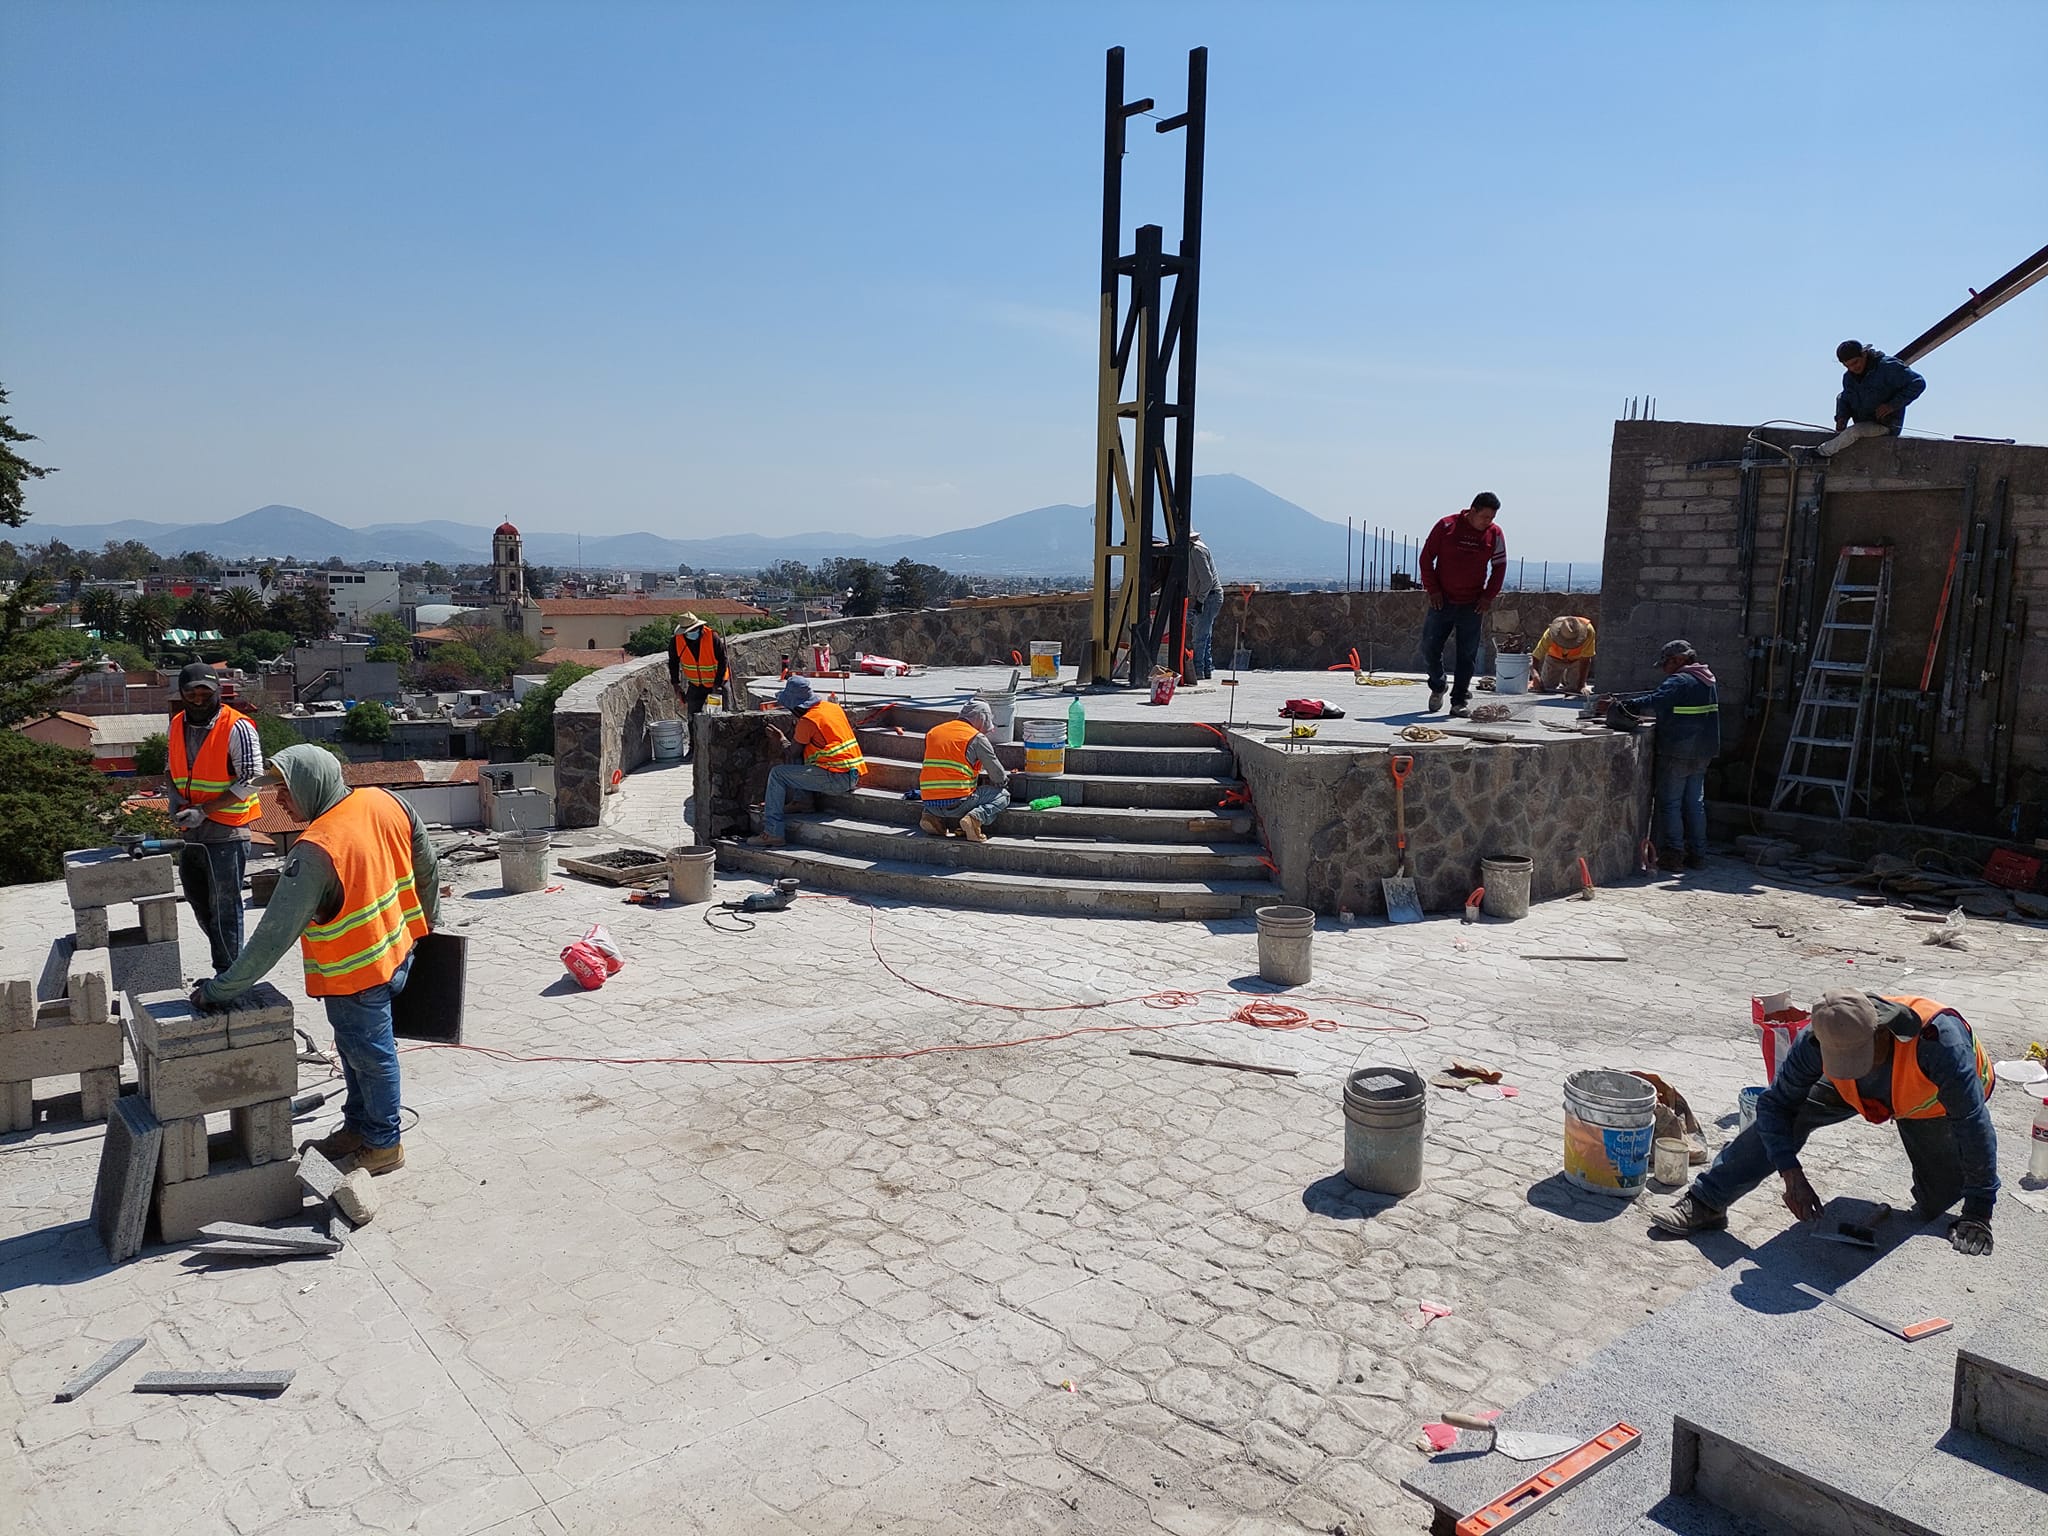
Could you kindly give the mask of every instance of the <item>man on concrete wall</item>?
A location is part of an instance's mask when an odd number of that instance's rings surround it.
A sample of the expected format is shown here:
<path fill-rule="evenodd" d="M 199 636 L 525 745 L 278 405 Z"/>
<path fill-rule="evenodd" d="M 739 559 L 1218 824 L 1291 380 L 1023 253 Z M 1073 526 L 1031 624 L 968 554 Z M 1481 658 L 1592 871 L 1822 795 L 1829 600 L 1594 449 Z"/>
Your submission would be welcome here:
<path fill-rule="evenodd" d="M 1446 680 L 1442 657 L 1445 642 L 1455 636 L 1454 668 L 1450 684 L 1450 713 L 1455 716 L 1468 715 L 1472 679 L 1479 653 L 1483 616 L 1490 610 L 1504 583 L 1506 564 L 1505 537 L 1495 522 L 1501 502 L 1492 492 L 1480 492 L 1468 508 L 1437 521 L 1426 539 L 1419 559 L 1419 574 L 1430 604 L 1423 623 L 1421 650 L 1430 680 L 1429 710 L 1436 711 L 1444 706 Z"/>
<path fill-rule="evenodd" d="M 1188 599 L 1193 612 L 1192 675 L 1195 680 L 1209 680 L 1213 673 L 1213 633 L 1225 598 L 1212 554 L 1199 531 L 1191 534 L 1188 586 Z"/>
<path fill-rule="evenodd" d="M 226 970 L 241 952 L 244 933 L 243 883 L 251 824 L 262 815 L 257 792 L 264 764 L 255 722 L 221 701 L 220 678 L 207 663 L 193 662 L 182 669 L 178 681 L 181 709 L 171 718 L 168 735 L 167 794 L 171 818 L 183 843 L 178 862 L 184 894 L 209 942 L 215 971 Z"/>
<path fill-rule="evenodd" d="M 687 761 L 693 750 L 688 723 L 704 709 L 711 693 L 724 691 L 728 684 L 726 648 L 721 638 L 695 613 L 685 613 L 675 629 L 669 655 L 671 682 L 683 704 L 686 730 L 684 755 Z"/>
<path fill-rule="evenodd" d="M 1720 749 L 1717 680 L 1687 640 L 1672 640 L 1663 647 L 1660 664 L 1666 678 L 1657 688 L 1645 693 L 1603 700 L 1636 715 L 1653 714 L 1657 722 L 1655 788 L 1659 822 L 1659 865 L 1669 869 L 1703 867 L 1706 857 L 1705 773 Z"/>
<path fill-rule="evenodd" d="M 1008 806 L 1007 773 L 988 734 L 993 727 L 992 710 L 981 700 L 971 700 L 960 709 L 958 718 L 936 726 L 926 734 L 920 779 L 921 829 L 930 835 L 943 837 L 956 828 L 967 841 L 987 841 L 989 827 Z"/>
<path fill-rule="evenodd" d="M 1926 390 L 1925 378 L 1899 360 L 1853 339 L 1839 345 L 1836 355 L 1846 368 L 1835 411 L 1835 436 L 1820 444 L 1817 452 L 1829 458 L 1854 441 L 1868 437 L 1900 434 L 1906 407 Z"/>

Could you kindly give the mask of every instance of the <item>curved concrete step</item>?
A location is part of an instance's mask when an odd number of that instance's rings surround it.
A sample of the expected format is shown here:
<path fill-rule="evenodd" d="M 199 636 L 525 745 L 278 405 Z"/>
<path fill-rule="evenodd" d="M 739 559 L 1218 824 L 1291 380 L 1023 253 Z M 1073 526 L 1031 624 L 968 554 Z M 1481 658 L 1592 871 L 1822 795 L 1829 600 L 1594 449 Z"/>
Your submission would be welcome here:
<path fill-rule="evenodd" d="M 962 869 L 895 861 L 878 862 L 812 848 L 759 849 L 724 840 L 715 845 L 720 869 L 775 878 L 791 875 L 810 887 L 944 906 L 1063 915 L 1174 919 L 1211 919 L 1249 916 L 1257 907 L 1282 900 L 1278 887 L 1266 881 L 1160 882 L 1045 878 L 998 871 Z"/>
<path fill-rule="evenodd" d="M 1090 745 L 1215 749 L 1225 745 L 1219 736 L 1224 724 L 1217 721 L 1214 729 L 1195 722 L 1103 720 L 1088 719 L 1085 734 Z M 957 709 L 898 705 L 877 719 L 875 724 L 922 732 L 958 717 Z M 1065 704 L 1049 709 L 1040 700 L 1025 701 L 1015 717 L 1019 731 L 1025 719 L 1065 719 Z"/>
<path fill-rule="evenodd" d="M 1023 838 L 1051 837 L 1149 843 L 1226 843 L 1254 841 L 1254 828 L 1249 815 L 1166 809 L 1063 806 L 1038 813 L 1019 802 L 996 820 L 996 835 Z M 916 826 L 924 808 L 918 801 L 906 799 L 900 790 L 865 786 L 854 794 L 815 796 L 821 808 L 834 814 L 902 826 Z"/>
<path fill-rule="evenodd" d="M 944 865 L 968 870 L 1008 872 L 1060 879 L 1099 879 L 1129 881 L 1221 881 L 1264 880 L 1270 874 L 1256 845 L 1237 843 L 1223 845 L 1113 842 L 1046 837 L 1022 839 L 993 838 L 980 844 L 955 837 L 937 838 L 911 828 L 829 816 L 790 816 L 785 823 L 789 844 L 878 861 Z"/>
<path fill-rule="evenodd" d="M 1019 801 L 1058 794 L 1066 806 L 1093 809 L 1131 809 L 1211 811 L 1242 782 L 1233 776 L 1159 776 L 1143 778 L 1096 774 L 1037 775 L 1014 772 L 1011 781 L 1012 798 Z M 870 756 L 868 760 L 869 773 L 862 783 L 862 790 L 901 792 L 918 785 L 921 763 Z"/>
<path fill-rule="evenodd" d="M 1235 754 L 1220 747 L 1164 747 L 1096 745 L 1092 740 L 1088 746 L 1066 749 L 1065 766 L 1070 773 L 1138 777 L 1175 776 L 1223 776 L 1236 774 Z M 911 730 L 898 731 L 884 727 L 867 727 L 858 732 L 863 755 L 872 760 L 923 763 L 923 733 Z M 1007 769 L 1021 770 L 1025 762 L 1025 749 L 1019 742 L 997 746 L 997 755 Z"/>

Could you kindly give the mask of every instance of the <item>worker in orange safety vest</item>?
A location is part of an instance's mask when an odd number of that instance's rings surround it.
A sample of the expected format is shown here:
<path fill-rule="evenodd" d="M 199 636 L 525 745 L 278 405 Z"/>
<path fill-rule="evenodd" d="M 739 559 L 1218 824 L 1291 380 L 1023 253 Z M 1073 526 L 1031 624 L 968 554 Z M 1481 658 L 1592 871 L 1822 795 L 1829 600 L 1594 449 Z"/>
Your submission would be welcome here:
<path fill-rule="evenodd" d="M 956 828 L 965 840 L 986 842 L 991 825 L 1010 804 L 1006 771 L 988 734 L 993 728 L 993 715 L 988 705 L 977 699 L 962 706 L 957 719 L 941 723 L 926 733 L 919 789 L 921 807 L 920 828 L 928 834 L 943 837 Z"/>
<path fill-rule="evenodd" d="M 801 754 L 801 765 L 787 762 L 771 768 L 765 789 L 762 832 L 748 840 L 754 846 L 779 847 L 785 844 L 787 795 L 792 791 L 851 795 L 868 771 L 856 730 L 838 702 L 818 699 L 807 679 L 793 676 L 783 685 L 774 702 L 797 717 L 793 738 L 772 725 L 771 730 L 787 755 Z"/>

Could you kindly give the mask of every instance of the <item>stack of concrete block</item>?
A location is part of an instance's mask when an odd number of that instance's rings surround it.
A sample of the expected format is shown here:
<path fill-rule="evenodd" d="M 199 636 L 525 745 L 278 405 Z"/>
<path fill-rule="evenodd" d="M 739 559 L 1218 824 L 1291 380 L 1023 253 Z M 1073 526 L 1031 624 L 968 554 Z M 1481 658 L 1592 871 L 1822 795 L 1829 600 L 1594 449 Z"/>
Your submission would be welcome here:
<path fill-rule="evenodd" d="M 172 859 L 166 853 L 135 858 L 119 847 L 66 853 L 64 863 L 67 891 L 74 914 L 76 948 L 81 951 L 103 949 L 109 952 L 114 988 L 118 995 L 178 988 L 184 979 L 179 951 Z M 134 925 L 114 929 L 111 909 L 133 903 L 138 917 Z"/>
<path fill-rule="evenodd" d="M 106 1120 L 119 1093 L 123 1049 L 108 955 L 104 950 L 69 953 L 64 996 L 38 1002 L 35 983 L 25 978 L 0 981 L 0 1132 L 31 1129 L 34 1119 L 33 1085 L 37 1079 L 77 1076 L 84 1120 Z"/>
<path fill-rule="evenodd" d="M 295 1213 L 303 1205 L 294 1153 L 291 1098 L 297 1087 L 297 1052 L 291 1002 L 269 983 L 259 983 L 226 1009 L 204 1012 L 194 1009 L 184 991 L 136 995 L 131 999 L 133 1042 L 142 1092 L 164 1130 L 156 1193 L 157 1220 L 165 1242 L 189 1241 L 211 1222 L 228 1221 L 257 1224 Z M 226 1118 L 226 1128 L 209 1133 L 208 1116 Z"/>

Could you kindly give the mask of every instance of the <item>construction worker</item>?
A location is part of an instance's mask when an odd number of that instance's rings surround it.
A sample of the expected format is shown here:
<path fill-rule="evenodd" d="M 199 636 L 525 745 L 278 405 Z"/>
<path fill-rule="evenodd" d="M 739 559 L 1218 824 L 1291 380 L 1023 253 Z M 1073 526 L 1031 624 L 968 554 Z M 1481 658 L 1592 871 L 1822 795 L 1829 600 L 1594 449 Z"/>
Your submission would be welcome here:
<path fill-rule="evenodd" d="M 1428 535 L 1421 552 L 1419 574 L 1430 604 L 1422 626 L 1421 653 L 1429 674 L 1429 711 L 1443 708 L 1446 684 L 1442 655 L 1445 641 L 1455 635 L 1455 658 L 1450 697 L 1452 716 L 1468 715 L 1472 680 L 1480 649 L 1482 622 L 1504 584 L 1506 564 L 1505 536 L 1495 523 L 1501 501 L 1491 492 L 1481 492 L 1468 508 L 1439 520 Z"/>
<path fill-rule="evenodd" d="M 171 718 L 168 734 L 167 793 L 171 819 L 182 840 L 178 868 L 185 896 L 209 942 L 214 971 L 226 970 L 241 952 L 244 930 L 243 887 L 251 824 L 262 815 L 257 790 L 264 769 L 261 746 L 255 722 L 221 701 L 220 677 L 204 662 L 184 666 L 177 681 L 182 707 Z"/>
<path fill-rule="evenodd" d="M 279 801 L 287 813 L 308 824 L 286 860 L 282 875 L 246 949 L 229 968 L 195 987 L 191 1001 L 201 1010 L 224 1006 L 266 976 L 294 940 L 300 945 L 306 993 L 324 1000 L 347 1087 L 341 1129 L 311 1144 L 337 1166 L 384 1174 L 402 1166 L 400 1074 L 393 1031 L 392 1002 L 408 983 L 415 944 L 438 920 L 438 864 L 423 825 L 410 806 L 386 789 L 345 787 L 339 761 L 324 747 L 297 745 L 280 751 L 270 767 L 282 784 Z"/>
<path fill-rule="evenodd" d="M 1867 437 L 1900 435 L 1906 407 L 1926 390 L 1925 379 L 1903 362 L 1852 339 L 1839 344 L 1836 355 L 1844 366 L 1843 385 L 1835 407 L 1835 436 L 1820 444 L 1816 451 L 1823 457 L 1831 457 L 1853 442 Z"/>
<path fill-rule="evenodd" d="M 972 700 L 961 708 L 958 718 L 933 727 L 925 736 L 924 758 L 920 779 L 921 829 L 929 835 L 944 837 L 955 827 L 967 841 L 986 842 L 992 822 L 1010 805 L 1006 771 L 988 734 L 993 726 L 992 710 L 981 700 Z M 979 784 L 984 774 L 988 784 Z"/>
<path fill-rule="evenodd" d="M 1590 620 L 1581 616 L 1564 615 L 1556 618 L 1548 625 L 1530 654 L 1536 674 L 1531 683 L 1531 690 L 1538 693 L 1557 692 L 1575 697 L 1584 694 L 1595 653 L 1595 628 Z"/>
<path fill-rule="evenodd" d="M 1225 599 L 1223 588 L 1217 573 L 1213 555 L 1199 531 L 1190 536 L 1190 558 L 1188 580 L 1188 599 L 1194 617 L 1191 674 L 1194 680 L 1210 680 L 1213 674 L 1213 633 Z"/>
<path fill-rule="evenodd" d="M 798 717 L 793 740 L 771 725 L 786 754 L 800 750 L 804 761 L 801 766 L 786 762 L 770 769 L 765 792 L 762 832 L 748 840 L 753 846 L 778 847 L 785 845 L 785 803 L 789 791 L 852 794 L 867 770 L 855 730 L 840 704 L 817 698 L 806 678 L 791 677 L 776 696 L 776 703 Z"/>
<path fill-rule="evenodd" d="M 1666 678 L 1655 690 L 1631 696 L 1602 698 L 1602 706 L 1617 705 L 1633 714 L 1653 713 L 1657 722 L 1655 784 L 1659 821 L 1658 863 L 1666 869 L 1699 868 L 1706 863 L 1705 773 L 1721 748 L 1717 682 L 1713 671 L 1700 661 L 1690 643 L 1679 638 L 1664 645 L 1659 662 Z"/>
<path fill-rule="evenodd" d="M 1913 1172 L 1914 1217 L 1929 1221 L 1962 1200 L 1961 1214 L 1948 1233 L 1952 1247 L 1967 1256 L 1986 1256 L 1994 1250 L 1990 1224 L 1998 1189 L 1996 1133 L 1986 1102 L 1996 1083 L 1991 1061 L 1969 1025 L 1954 1009 L 1925 998 L 1830 990 L 1811 1009 L 1811 1024 L 1779 1065 L 1776 1081 L 1759 1099 L 1755 1121 L 1729 1144 L 1683 1196 L 1651 1217 L 1658 1229 L 1683 1235 L 1726 1228 L 1726 1207 L 1758 1186 L 1774 1170 L 1782 1176 L 1784 1204 L 1802 1222 L 1820 1217 L 1823 1203 L 1800 1166 L 1799 1153 L 1813 1131 L 1860 1115 L 1875 1125 L 1894 1119 Z"/>
<path fill-rule="evenodd" d="M 683 705 L 686 724 L 684 760 L 689 760 L 693 747 L 689 725 L 715 691 L 722 694 L 728 683 L 726 648 L 721 638 L 697 614 L 685 613 L 675 629 L 669 655 L 670 680 Z"/>

